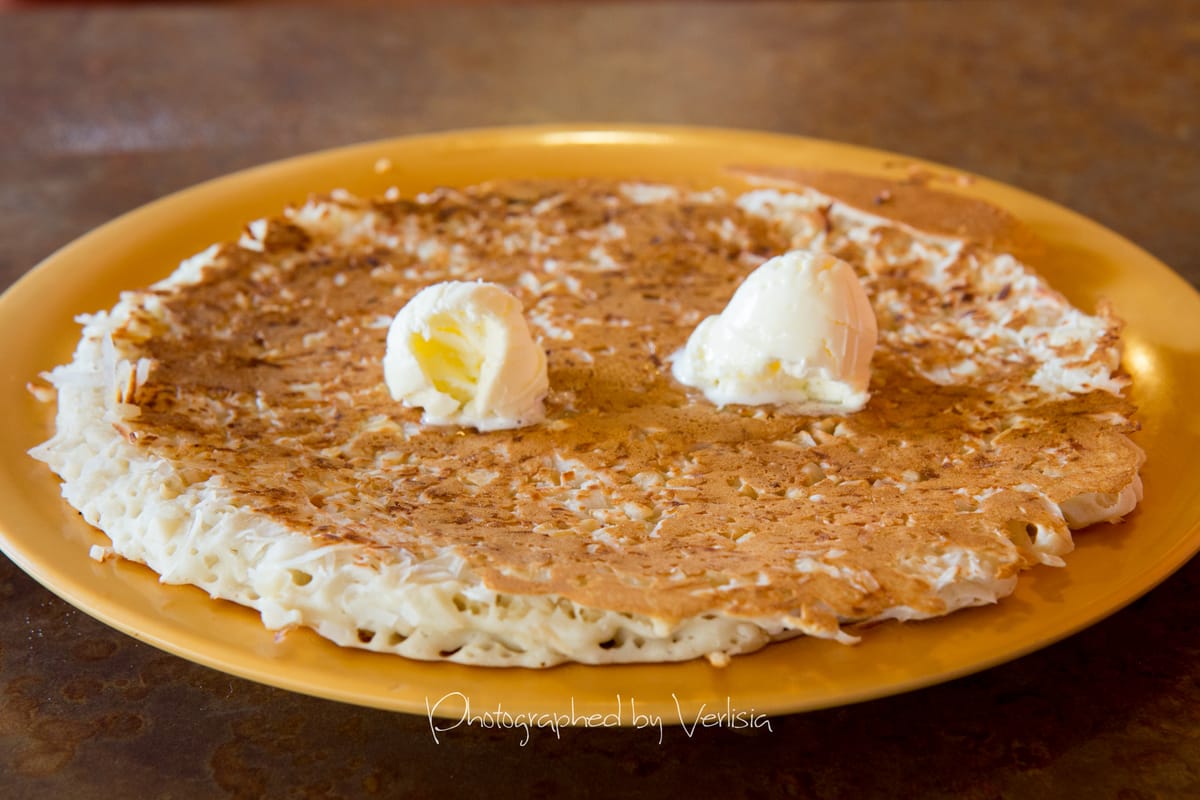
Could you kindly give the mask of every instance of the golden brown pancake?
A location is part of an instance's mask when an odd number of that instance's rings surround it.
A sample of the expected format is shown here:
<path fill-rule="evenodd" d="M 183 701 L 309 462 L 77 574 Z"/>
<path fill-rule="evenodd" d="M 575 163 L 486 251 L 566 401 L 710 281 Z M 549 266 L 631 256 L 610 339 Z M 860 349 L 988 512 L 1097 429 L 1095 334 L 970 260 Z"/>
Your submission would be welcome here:
<path fill-rule="evenodd" d="M 1001 247 L 1020 229 L 1005 217 L 918 187 L 799 172 L 791 191 L 761 190 L 733 199 L 720 192 L 602 181 L 508 182 L 366 201 L 340 193 L 251 226 L 241 241 L 218 246 L 88 325 L 73 367 L 59 369 L 59 432 L 38 454 L 63 476 L 65 496 L 113 540 L 114 553 L 147 563 L 165 576 L 260 609 L 268 627 L 309 626 L 340 643 L 424 658 L 488 665 L 671 660 L 708 655 L 714 662 L 799 633 L 851 641 L 842 626 L 864 620 L 926 618 L 1007 595 L 1021 570 L 1039 563 L 1059 565 L 1071 546 L 1068 511 L 1084 499 L 1118 517 L 1137 493 L 1141 451 L 1126 437 L 1136 426 L 1119 367 L 1119 323 L 1106 311 L 1083 315 Z M 872 299 L 880 329 L 867 408 L 845 417 L 807 418 L 765 406 L 717 408 L 672 379 L 668 361 L 702 318 L 720 311 L 744 277 L 768 257 L 801 247 L 827 250 L 853 264 Z M 548 355 L 547 420 L 533 427 L 488 433 L 420 425 L 420 409 L 404 409 L 387 394 L 381 366 L 389 320 L 419 289 L 442 280 L 497 282 L 516 295 Z M 876 197 L 888 191 L 887 216 L 864 213 L 834 196 Z M 82 389 L 71 372 L 104 375 Z"/>

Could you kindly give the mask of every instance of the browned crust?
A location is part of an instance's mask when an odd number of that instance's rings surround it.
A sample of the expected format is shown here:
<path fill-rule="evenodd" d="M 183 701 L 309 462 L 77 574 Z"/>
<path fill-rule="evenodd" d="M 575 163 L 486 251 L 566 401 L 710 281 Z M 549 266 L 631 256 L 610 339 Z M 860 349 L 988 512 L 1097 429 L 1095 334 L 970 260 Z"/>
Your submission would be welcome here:
<path fill-rule="evenodd" d="M 826 170 L 761 166 L 734 166 L 729 171 L 752 183 L 783 188 L 812 188 L 848 206 L 910 226 L 922 232 L 972 241 L 993 251 L 1011 253 L 1023 261 L 1034 262 L 1045 250 L 1044 244 L 1019 220 L 1008 212 L 982 200 L 930 186 L 930 174 L 916 171 L 909 178 L 897 179 Z"/>
<path fill-rule="evenodd" d="M 984 370 L 990 386 L 939 386 L 921 377 L 915 366 L 952 357 L 955 339 L 903 344 L 887 336 L 910 317 L 936 319 L 983 312 L 1012 290 L 971 284 L 972 247 L 964 251 L 952 292 L 936 291 L 916 278 L 921 264 L 883 266 L 858 244 L 830 242 L 858 270 L 873 298 L 903 296 L 909 309 L 876 307 L 884 340 L 876 354 L 869 407 L 848 419 L 795 417 L 769 409 L 716 409 L 673 381 L 664 363 L 702 316 L 717 312 L 755 264 L 796 244 L 788 236 L 726 204 L 679 202 L 638 209 L 603 182 L 545 182 L 439 192 L 425 203 L 342 201 L 351 211 L 375 213 L 389 231 L 410 227 L 463 248 L 465 271 L 441 256 L 428 264 L 393 246 L 340 246 L 279 219 L 271 222 L 263 255 L 227 245 L 201 283 L 162 294 L 172 325 L 166 329 L 135 318 L 117 338 L 122 347 L 156 364 L 134 399 L 143 413 L 129 424 L 140 446 L 198 480 L 218 473 L 243 504 L 320 540 L 357 543 L 365 560 L 407 553 L 423 559 L 453 547 L 494 590 L 563 596 L 584 606 L 677 619 L 715 611 L 754 618 L 790 616 L 828 627 L 904 605 L 930 615 L 945 609 L 935 590 L 900 565 L 958 547 L 997 559 L 1001 579 L 1034 562 L 1025 524 L 1067 532 L 1042 496 L 1058 502 L 1087 491 L 1117 492 L 1135 476 L 1141 456 L 1125 436 L 1134 424 L 1104 421 L 1103 414 L 1132 414 L 1127 400 L 1098 390 L 1073 399 L 1010 402 L 994 386 L 1022 387 L 1033 367 L 1019 355 Z M 573 331 L 571 340 L 545 339 L 552 390 L 546 422 L 532 428 L 483 434 L 428 427 L 405 439 L 402 426 L 417 424 L 420 411 L 400 408 L 387 395 L 380 368 L 386 331 L 370 321 L 392 315 L 422 286 L 449 278 L 493 280 L 512 289 L 530 312 L 546 313 Z M 508 251 L 504 237 L 530 231 L 530 209 L 540 202 L 552 208 L 536 225 L 567 232 L 552 268 L 525 250 Z M 587 259 L 599 228 L 621 224 L 627 236 L 605 246 L 620 268 L 602 273 L 564 266 Z M 620 509 L 606 516 L 577 507 L 587 476 L 552 462 L 554 456 L 581 463 Z M 829 178 L 812 180 L 852 200 L 870 197 L 880 183 Z M 939 208 L 923 190 L 889 184 L 900 209 Z M 954 204 L 956 232 L 986 220 L 998 238 L 1003 215 L 968 213 Z M 850 578 L 798 571 L 796 563 L 814 555 L 845 568 Z M 873 234 L 880 247 L 902 247 L 906 232 L 883 224 Z M 551 288 L 534 293 L 520 279 L 531 270 Z M 645 491 L 633 477 L 656 474 L 664 488 Z M 816 214 L 813 229 L 836 233 L 829 215 Z M 722 220 L 733 220 L 736 236 L 720 234 Z M 473 474 L 498 473 L 482 487 Z M 561 281 L 567 273 L 580 284 L 572 291 Z M 638 520 L 638 503 L 652 512 Z"/>

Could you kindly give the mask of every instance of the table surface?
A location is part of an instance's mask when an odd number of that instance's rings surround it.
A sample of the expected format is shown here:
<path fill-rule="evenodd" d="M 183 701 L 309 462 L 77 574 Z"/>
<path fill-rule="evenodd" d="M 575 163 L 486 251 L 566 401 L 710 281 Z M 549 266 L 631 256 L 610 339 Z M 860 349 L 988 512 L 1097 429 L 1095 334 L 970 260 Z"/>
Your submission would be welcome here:
<path fill-rule="evenodd" d="M 1195 1 L 1168 2 L 898 2 L 529 4 L 347 9 L 247 5 L 22 10 L 0 14 L 0 277 L 5 287 L 60 245 L 129 209 L 200 180 L 276 158 L 362 140 L 464 127 L 571 121 L 679 123 L 769 130 L 826 138 L 918 155 L 1017 185 L 1077 210 L 1137 242 L 1197 286 L 1200 279 L 1200 19 Z M 0 784 L 5 798 L 458 796 L 661 795 L 694 785 L 736 797 L 1160 798 L 1200 796 L 1200 630 L 1195 624 L 1200 559 L 1115 616 L 1063 642 L 986 672 L 906 695 L 772 720 L 771 729 L 648 732 L 611 729 L 536 731 L 524 747 L 518 731 L 463 728 L 435 743 L 425 718 L 343 706 L 236 679 L 138 644 L 64 604 L 0 556 Z"/>

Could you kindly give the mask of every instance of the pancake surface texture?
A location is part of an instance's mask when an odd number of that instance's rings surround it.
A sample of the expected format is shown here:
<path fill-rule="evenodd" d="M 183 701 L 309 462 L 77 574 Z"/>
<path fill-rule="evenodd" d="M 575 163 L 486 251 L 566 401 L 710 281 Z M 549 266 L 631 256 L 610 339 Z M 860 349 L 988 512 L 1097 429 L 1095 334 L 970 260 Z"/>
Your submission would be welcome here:
<path fill-rule="evenodd" d="M 167 583 L 186 583 L 258 610 L 268 628 L 310 627 L 341 645 L 469 664 L 537 666 L 708 658 L 715 663 L 799 633 L 853 642 L 846 625 L 867 620 L 928 618 L 1010 594 L 1021 569 L 1060 564 L 1072 545 L 1070 528 L 1121 517 L 1140 497 L 1141 452 L 1126 436 L 1136 428 L 1119 362 L 1119 322 L 1107 311 L 1081 313 L 1014 257 L 970 230 L 924 232 L 796 183 L 741 194 L 625 182 L 504 182 L 366 201 L 340 192 L 249 226 L 240 241 L 209 248 L 151 289 L 126 293 L 114 309 L 88 317 L 73 362 L 50 373 L 59 401 L 56 433 L 33 453 L 62 477 L 64 497 L 113 542 L 95 551 L 149 564 Z M 795 249 L 827 250 L 853 265 L 873 303 L 879 330 L 867 407 L 851 416 L 808 417 L 767 406 L 718 408 L 672 379 L 669 360 L 703 318 L 720 312 L 741 281 L 767 258 Z M 480 279 L 501 284 L 521 301 L 531 330 L 547 351 L 550 388 L 543 423 L 490 433 L 420 424 L 421 414 L 390 399 L 381 366 L 389 322 L 418 290 L 441 281 Z"/>

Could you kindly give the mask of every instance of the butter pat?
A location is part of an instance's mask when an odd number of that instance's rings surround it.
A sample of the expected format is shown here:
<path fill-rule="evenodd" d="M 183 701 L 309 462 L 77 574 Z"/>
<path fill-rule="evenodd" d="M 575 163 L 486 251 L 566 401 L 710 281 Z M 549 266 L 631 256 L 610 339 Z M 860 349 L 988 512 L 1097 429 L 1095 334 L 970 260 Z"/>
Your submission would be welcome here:
<path fill-rule="evenodd" d="M 699 389 L 714 405 L 786 405 L 797 413 L 850 413 L 860 410 L 867 402 L 871 360 L 877 340 L 877 322 L 864 288 L 850 265 L 828 254 L 796 251 L 768 260 L 743 281 L 721 314 L 704 319 L 691 335 L 685 348 L 673 356 L 672 373 L 681 383 Z"/>
<path fill-rule="evenodd" d="M 533 339 L 518 300 L 498 285 L 480 282 L 444 282 L 424 288 L 403 307 L 390 324 L 383 366 L 386 384 L 392 397 L 407 407 L 423 408 L 422 423 L 434 425 L 462 425 L 485 431 L 516 428 L 534 424 L 544 419 L 543 401 L 548 389 L 546 353 Z"/>

